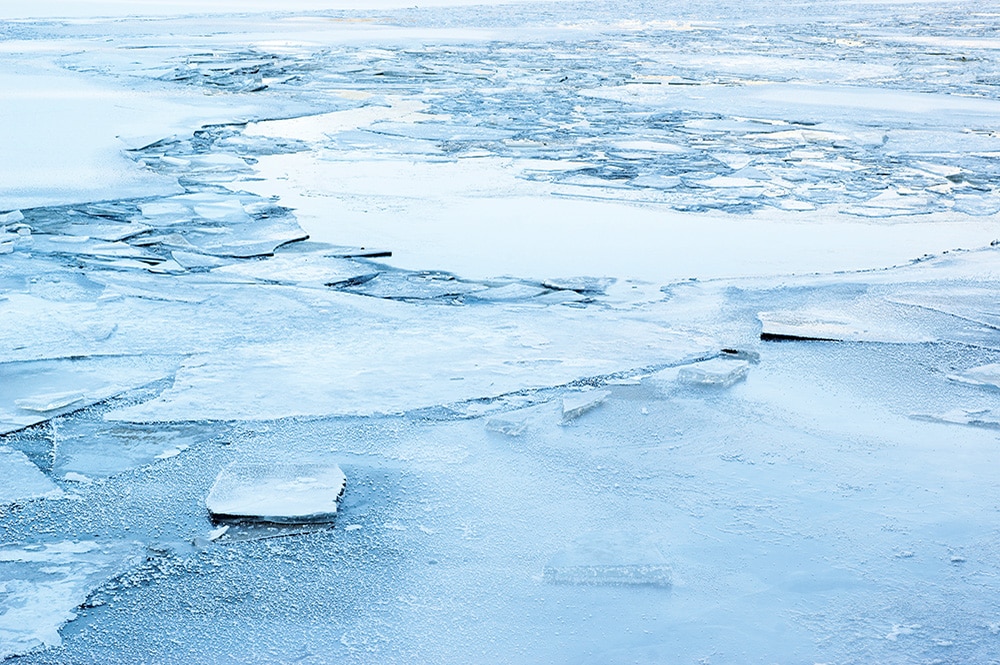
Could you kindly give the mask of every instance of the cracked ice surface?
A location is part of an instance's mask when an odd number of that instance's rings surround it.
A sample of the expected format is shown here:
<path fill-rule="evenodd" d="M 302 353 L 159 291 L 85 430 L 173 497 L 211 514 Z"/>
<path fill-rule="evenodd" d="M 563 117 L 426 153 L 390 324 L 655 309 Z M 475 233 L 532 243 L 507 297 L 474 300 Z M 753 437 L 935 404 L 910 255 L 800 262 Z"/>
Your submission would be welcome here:
<path fill-rule="evenodd" d="M 0 22 L 0 248 L 0 656 L 25 662 L 588 663 L 631 662 L 988 662 L 998 650 L 997 535 L 1000 286 L 997 16 L 971 3 L 543 3 L 441 8 L 296 1 L 269 15 L 262 3 L 46 3 L 0 8 L 0 17 L 60 16 Z M 216 525 L 211 512 L 250 518 Z"/>

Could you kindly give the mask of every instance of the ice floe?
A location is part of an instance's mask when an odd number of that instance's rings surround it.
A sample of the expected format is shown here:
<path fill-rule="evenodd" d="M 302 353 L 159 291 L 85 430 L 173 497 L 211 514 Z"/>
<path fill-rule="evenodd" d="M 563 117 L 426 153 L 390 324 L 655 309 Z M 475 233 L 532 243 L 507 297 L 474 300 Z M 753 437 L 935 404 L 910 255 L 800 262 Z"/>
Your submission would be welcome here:
<path fill-rule="evenodd" d="M 346 486 L 346 477 L 339 467 L 333 464 L 257 463 L 234 463 L 220 471 L 206 498 L 206 506 L 213 517 L 221 519 L 243 519 L 265 522 L 300 523 L 332 521 L 338 511 L 338 504 Z"/>

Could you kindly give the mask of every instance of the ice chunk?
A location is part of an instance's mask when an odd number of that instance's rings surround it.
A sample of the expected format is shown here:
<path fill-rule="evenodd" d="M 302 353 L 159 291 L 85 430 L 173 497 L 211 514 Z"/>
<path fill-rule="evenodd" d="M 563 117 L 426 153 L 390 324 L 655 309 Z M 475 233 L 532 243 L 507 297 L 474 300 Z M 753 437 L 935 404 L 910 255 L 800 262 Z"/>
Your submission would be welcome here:
<path fill-rule="evenodd" d="M 365 265 L 346 259 L 334 258 L 318 253 L 288 253 L 260 260 L 241 262 L 213 270 L 213 275 L 232 275 L 245 278 L 280 284 L 298 284 L 314 286 L 322 286 L 334 283 L 343 283 L 373 274 L 371 265 Z"/>
<path fill-rule="evenodd" d="M 528 426 L 528 422 L 526 418 L 510 417 L 499 417 L 491 418 L 486 421 L 486 429 L 501 434 L 509 436 L 519 436 L 527 430 Z"/>
<path fill-rule="evenodd" d="M 973 409 L 957 408 L 941 413 L 925 414 L 917 413 L 911 414 L 912 418 L 926 421 L 967 425 L 995 429 L 1000 428 L 1000 411 L 988 408 L 980 409 Z"/>
<path fill-rule="evenodd" d="M 61 644 L 60 627 L 76 617 L 75 611 L 95 589 L 125 569 L 140 562 L 138 545 L 123 543 L 102 545 L 91 541 L 65 541 L 63 542 L 0 547 L 0 660 Z"/>
<path fill-rule="evenodd" d="M 20 501 L 37 498 L 56 498 L 62 495 L 62 491 L 28 459 L 26 455 L 20 451 L 0 446 L 0 495 L 0 505 Z"/>
<path fill-rule="evenodd" d="M 672 581 L 672 569 L 653 539 L 632 534 L 595 532 L 580 539 L 571 546 L 552 557 L 544 568 L 543 577 L 549 583 L 593 585 L 670 587 Z"/>
<path fill-rule="evenodd" d="M 995 363 L 972 368 L 961 373 L 948 375 L 948 379 L 958 382 L 981 386 L 989 386 L 1000 388 L 1000 363 Z"/>
<path fill-rule="evenodd" d="M 599 319 L 582 310 L 566 308 L 530 308 L 456 307 L 420 308 L 394 303 L 392 308 L 380 306 L 378 319 L 359 312 L 351 326 L 339 327 L 335 335 L 328 330 L 289 331 L 287 341 L 234 347 L 187 360 L 171 387 L 154 400 L 107 414 L 108 419 L 142 422 L 195 420 L 268 419 L 294 416 L 390 414 L 509 394 L 523 390 L 560 386 L 587 377 L 600 377 L 658 364 L 683 364 L 703 357 L 719 345 L 624 315 Z M 532 341 L 543 338 L 549 341 L 543 346 Z"/>
<path fill-rule="evenodd" d="M 682 383 L 710 386 L 729 387 L 746 378 L 749 370 L 749 363 L 741 360 L 733 360 L 722 358 L 715 358 L 679 368 L 677 375 L 677 380 Z"/>
<path fill-rule="evenodd" d="M 565 396 L 562 401 L 562 422 L 567 423 L 602 404 L 611 393 L 605 390 L 594 390 Z"/>
<path fill-rule="evenodd" d="M 24 219 L 23 213 L 19 210 L 15 210 L 6 213 L 0 214 L 0 224 L 4 225 L 19 222 Z"/>
<path fill-rule="evenodd" d="M 213 517 L 225 519 L 244 519 L 267 522 L 288 523 L 323 522 L 331 521 L 336 514 L 346 483 L 346 477 L 336 464 L 258 463 L 234 463 L 220 471 L 206 499 L 206 506 Z"/>

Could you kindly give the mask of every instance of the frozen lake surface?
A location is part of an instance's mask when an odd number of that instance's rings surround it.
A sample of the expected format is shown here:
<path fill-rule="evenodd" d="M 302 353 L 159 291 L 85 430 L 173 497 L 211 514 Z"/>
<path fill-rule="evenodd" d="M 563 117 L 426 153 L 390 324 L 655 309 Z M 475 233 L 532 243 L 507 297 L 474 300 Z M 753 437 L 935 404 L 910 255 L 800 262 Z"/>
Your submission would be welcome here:
<path fill-rule="evenodd" d="M 388 0 L 358 10 L 347 1 L 298 0 L 277 13 L 266 2 L 47 2 L 0 8 L 0 661 L 23 663 L 989 663 L 1000 653 L 1000 304 L 1000 14 L 972 2 L 680 3 L 531 2 L 484 6 L 453 0 L 412 7 Z"/>

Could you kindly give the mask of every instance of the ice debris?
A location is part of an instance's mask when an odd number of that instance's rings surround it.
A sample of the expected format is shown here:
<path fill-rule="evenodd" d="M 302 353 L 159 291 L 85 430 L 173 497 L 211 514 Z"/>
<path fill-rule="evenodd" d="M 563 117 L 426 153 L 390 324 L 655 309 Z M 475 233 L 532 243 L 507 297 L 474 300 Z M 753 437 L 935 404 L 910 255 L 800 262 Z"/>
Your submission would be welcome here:
<path fill-rule="evenodd" d="M 746 378 L 749 370 L 749 363 L 741 360 L 732 360 L 721 358 L 716 358 L 682 367 L 678 370 L 677 380 L 682 383 L 708 386 L 729 387 Z"/>
<path fill-rule="evenodd" d="M 562 421 L 564 424 L 576 419 L 585 413 L 595 408 L 604 402 L 611 393 L 605 390 L 593 390 L 565 396 L 562 401 Z"/>
<path fill-rule="evenodd" d="M 585 536 L 551 558 L 544 569 L 543 578 L 547 582 L 561 584 L 670 587 L 672 583 L 672 570 L 656 543 L 649 538 L 637 537 L 633 534 L 597 532 Z"/>
<path fill-rule="evenodd" d="M 346 486 L 346 477 L 336 464 L 276 463 L 235 463 L 221 469 L 206 499 L 206 506 L 215 519 L 233 519 L 294 524 L 300 523 L 332 521 L 337 512 L 338 504 Z"/>

